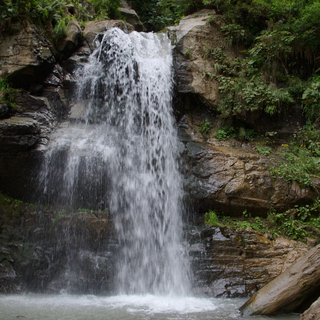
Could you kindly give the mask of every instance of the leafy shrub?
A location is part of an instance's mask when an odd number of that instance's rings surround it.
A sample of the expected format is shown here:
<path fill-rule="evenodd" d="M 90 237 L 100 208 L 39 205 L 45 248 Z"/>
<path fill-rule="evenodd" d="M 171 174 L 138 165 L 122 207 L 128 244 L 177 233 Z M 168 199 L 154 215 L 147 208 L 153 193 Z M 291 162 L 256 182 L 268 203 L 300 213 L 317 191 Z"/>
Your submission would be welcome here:
<path fill-rule="evenodd" d="M 96 14 L 98 20 L 107 19 L 115 19 L 120 18 L 120 13 L 118 9 L 121 5 L 121 0 L 91 0 L 92 5 L 93 4 Z"/>
<path fill-rule="evenodd" d="M 313 122 L 316 118 L 320 116 L 320 76 L 318 77 L 313 77 L 311 81 L 308 88 L 304 91 L 302 96 L 303 102 L 303 107 L 304 113 L 309 121 L 309 122 Z"/>
<path fill-rule="evenodd" d="M 244 230 L 248 228 L 261 233 L 268 233 L 273 237 L 280 235 L 296 240 L 302 241 L 306 241 L 306 237 L 320 238 L 320 234 L 319 230 L 320 226 L 320 200 L 316 199 L 311 205 L 297 206 L 282 213 L 278 213 L 271 209 L 266 219 L 258 216 L 254 217 L 246 210 L 243 213 L 242 218 L 234 219 L 224 215 L 219 223 L 218 214 L 214 211 L 210 211 L 205 214 L 205 224 L 217 227 L 225 226 L 232 229 L 239 229 Z"/>
<path fill-rule="evenodd" d="M 214 133 L 213 137 L 221 141 L 224 141 L 228 139 L 229 137 L 229 136 L 226 131 L 222 129 L 218 129 L 216 133 Z"/>
<path fill-rule="evenodd" d="M 14 98 L 14 94 L 12 89 L 9 84 L 7 78 L 2 78 L 4 79 L 0 79 L 0 102 L 5 103 L 12 103 Z"/>
<path fill-rule="evenodd" d="M 319 231 L 315 228 L 319 228 L 320 224 L 320 219 L 319 214 L 320 202 L 317 198 L 311 205 L 297 206 L 282 213 L 270 212 L 268 218 L 269 222 L 273 225 L 273 227 L 277 232 L 296 240 L 304 241 L 307 236 L 311 236 L 315 235 L 319 237 Z M 306 226 L 313 226 L 313 234 L 308 234 Z"/>
<path fill-rule="evenodd" d="M 222 26 L 221 29 L 222 32 L 226 38 L 226 42 L 231 46 L 233 44 L 237 44 L 240 42 L 244 43 L 247 38 L 247 33 L 242 26 L 238 24 L 233 20 L 232 23 L 225 26 Z"/>
<path fill-rule="evenodd" d="M 309 152 L 310 156 L 316 157 L 320 157 L 320 130 L 316 130 L 312 125 L 308 125 L 310 126 L 306 126 L 302 129 L 296 134 L 294 136 L 296 145 L 300 146 L 301 147 L 305 146 Z"/>
<path fill-rule="evenodd" d="M 55 26 L 54 31 L 54 35 L 57 40 L 60 39 L 61 39 L 67 36 L 68 23 L 68 19 L 60 19 L 56 25 Z"/>
<path fill-rule="evenodd" d="M 292 50 L 291 44 L 295 38 L 290 32 L 275 29 L 271 31 L 266 31 L 260 36 L 256 38 L 256 42 L 254 46 L 248 51 L 250 59 L 255 63 L 256 63 L 260 66 L 263 64 L 268 64 L 271 68 L 273 60 L 279 60 L 282 62 L 282 66 L 284 66 L 283 60 L 286 53 L 290 53 Z"/>
<path fill-rule="evenodd" d="M 295 148 L 289 149 L 283 152 L 284 161 L 276 160 L 278 164 L 277 166 L 273 166 L 269 168 L 272 175 L 275 178 L 279 176 L 289 181 L 296 181 L 304 186 L 313 186 L 313 178 L 320 178 L 320 158 L 312 157 L 310 151 L 303 146 L 298 149 Z"/>
<path fill-rule="evenodd" d="M 256 145 L 255 148 L 257 152 L 261 155 L 267 156 L 271 154 L 272 150 L 270 147 Z"/>
<path fill-rule="evenodd" d="M 208 134 L 211 130 L 211 125 L 210 121 L 206 120 L 204 121 L 203 121 L 201 125 L 199 127 L 199 132 L 206 134 Z"/>
<path fill-rule="evenodd" d="M 209 225 L 215 227 L 221 227 L 224 225 L 219 222 L 219 219 L 215 211 L 210 210 L 210 211 L 205 213 L 204 217 L 204 221 L 206 225 Z"/>

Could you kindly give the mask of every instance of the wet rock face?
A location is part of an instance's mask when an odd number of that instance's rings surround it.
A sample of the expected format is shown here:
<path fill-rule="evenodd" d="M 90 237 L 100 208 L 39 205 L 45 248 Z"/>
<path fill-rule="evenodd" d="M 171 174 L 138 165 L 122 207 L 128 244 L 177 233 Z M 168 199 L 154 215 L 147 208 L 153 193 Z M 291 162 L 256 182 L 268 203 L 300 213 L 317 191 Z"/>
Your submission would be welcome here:
<path fill-rule="evenodd" d="M 69 88 L 74 88 L 70 84 L 73 80 L 72 76 L 57 63 L 51 72 L 41 81 L 30 85 L 29 90 L 14 90 L 14 105 L 7 104 L 3 110 L 3 115 L 0 121 L 0 189 L 14 197 L 30 201 L 30 196 L 34 191 L 36 187 L 32 180 L 39 170 L 42 157 L 42 151 L 45 147 L 50 139 L 50 135 L 56 124 L 66 117 L 70 109 L 69 102 L 72 97 L 72 92 Z"/>
<path fill-rule="evenodd" d="M 198 133 L 190 123 L 189 118 L 185 116 L 180 121 L 180 138 L 184 146 L 184 153 L 186 164 L 184 168 L 185 179 L 185 189 L 190 198 L 194 203 L 194 207 L 197 212 L 203 213 L 209 210 L 213 209 L 231 216 L 241 215 L 244 210 L 260 216 L 265 215 L 272 208 L 282 212 L 296 204 L 302 204 L 312 202 L 317 196 L 320 186 L 315 179 L 315 189 L 300 187 L 297 182 L 288 182 L 279 178 L 273 179 L 268 169 L 270 160 L 254 151 L 249 144 L 237 142 L 238 146 L 231 146 L 229 142 L 221 142 L 213 138 L 204 141 L 203 137 Z"/>
<path fill-rule="evenodd" d="M 250 296 L 289 267 L 297 258 L 306 253 L 309 248 L 306 244 L 296 242 L 281 238 L 272 241 L 266 237 L 252 230 L 240 231 L 232 231 L 228 229 L 223 229 L 211 227 L 193 227 L 188 234 L 190 247 L 189 252 L 192 270 L 194 275 L 193 281 L 194 281 L 193 287 L 197 293 L 204 294 L 213 297 L 227 297 L 229 298 Z"/>
<path fill-rule="evenodd" d="M 0 210 L 0 226 L 1 234 L 0 257 L 0 292 L 6 293 L 21 292 L 58 293 L 64 290 L 70 293 L 113 294 L 115 289 L 116 260 L 120 244 L 108 211 L 77 211 L 70 213 L 55 212 L 16 202 L 10 203 L 8 208 L 3 201 Z M 238 231 L 208 227 L 192 226 L 188 232 L 189 252 L 189 259 L 191 266 L 194 293 L 214 297 L 248 297 L 291 265 L 293 261 L 308 250 L 307 245 L 284 239 L 271 240 L 252 230 Z"/>
<path fill-rule="evenodd" d="M 7 217 L 2 216 L 1 220 L 2 236 L 3 240 L 1 244 L 0 253 L 1 260 L 0 265 L 0 292 L 17 292 L 21 291 L 51 293 L 58 293 L 64 290 L 70 293 L 84 293 L 101 294 L 112 293 L 114 289 L 114 257 L 118 246 L 117 241 L 114 237 L 112 222 L 109 217 L 107 212 L 97 212 L 93 213 L 79 212 L 64 215 L 50 211 L 33 210 L 29 208 L 28 212 L 24 211 L 19 217 L 15 217 L 16 222 L 13 229 Z"/>
<path fill-rule="evenodd" d="M 37 82 L 49 72 L 55 63 L 55 59 L 52 47 L 48 40 L 43 36 L 37 28 L 26 21 L 22 22 L 18 22 L 12 25 L 10 34 L 7 33 L 0 36 L 0 77 L 4 77 L 8 76 L 9 81 L 15 83 L 19 87 L 28 88 L 33 83 Z"/>

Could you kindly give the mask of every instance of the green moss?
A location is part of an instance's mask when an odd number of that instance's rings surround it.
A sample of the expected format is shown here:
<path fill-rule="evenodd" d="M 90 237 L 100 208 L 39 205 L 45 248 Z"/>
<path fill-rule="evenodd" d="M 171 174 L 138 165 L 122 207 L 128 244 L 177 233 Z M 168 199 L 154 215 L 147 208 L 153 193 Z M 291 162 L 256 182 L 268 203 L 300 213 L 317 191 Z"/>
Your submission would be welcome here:
<path fill-rule="evenodd" d="M 208 225 L 215 227 L 221 227 L 224 225 L 219 222 L 219 219 L 215 211 L 210 210 L 209 212 L 205 213 L 204 218 L 205 224 Z"/>
<path fill-rule="evenodd" d="M 320 200 L 318 199 L 311 204 L 312 205 L 298 206 L 281 213 L 278 213 L 272 210 L 269 213 L 267 218 L 263 218 L 258 216 L 252 217 L 250 213 L 245 210 L 241 219 L 231 219 L 230 217 L 221 215 L 221 219 L 215 211 L 210 211 L 205 214 L 204 219 L 205 224 L 217 227 L 226 227 L 232 229 L 238 229 L 242 230 L 251 229 L 263 234 L 268 233 L 274 238 L 278 237 L 279 235 L 300 241 L 305 242 L 307 238 L 320 239 Z"/>

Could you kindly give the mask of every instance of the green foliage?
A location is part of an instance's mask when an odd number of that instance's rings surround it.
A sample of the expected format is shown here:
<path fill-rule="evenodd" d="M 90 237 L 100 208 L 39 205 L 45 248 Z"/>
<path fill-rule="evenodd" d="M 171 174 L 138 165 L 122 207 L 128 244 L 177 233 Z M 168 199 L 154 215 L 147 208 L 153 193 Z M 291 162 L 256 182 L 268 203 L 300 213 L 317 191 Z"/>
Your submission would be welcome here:
<path fill-rule="evenodd" d="M 63 16 L 64 12 L 64 8 L 67 8 L 71 6 L 70 1 L 66 0 L 53 0 L 55 1 L 43 0 L 38 1 L 36 0 L 8 0 L 0 2 L 0 17 L 5 20 L 15 21 L 27 18 L 31 18 L 35 23 L 40 24 L 47 20 L 51 21 L 53 20 L 57 21 Z"/>
<path fill-rule="evenodd" d="M 289 181 L 296 181 L 303 186 L 313 186 L 313 178 L 320 178 L 320 158 L 312 156 L 311 151 L 303 146 L 298 147 L 292 144 L 291 144 L 290 148 L 286 148 L 282 153 L 283 159 L 276 159 L 275 161 L 278 165 L 269 167 L 270 172 L 274 178 L 279 176 Z"/>
<path fill-rule="evenodd" d="M 187 50 L 186 50 L 184 54 L 186 58 L 191 59 L 192 55 L 192 53 L 189 49 Z"/>
<path fill-rule="evenodd" d="M 258 66 L 262 64 L 262 60 L 258 63 L 258 59 L 253 59 L 252 54 L 245 59 L 235 58 L 237 59 L 231 59 L 227 57 L 223 50 L 223 46 L 211 51 L 209 49 L 205 55 L 214 59 L 215 74 L 207 74 L 212 78 L 220 82 L 219 91 L 221 95 L 221 100 L 218 109 L 221 113 L 222 117 L 227 117 L 241 113 L 243 109 L 250 111 L 263 110 L 268 114 L 272 115 L 281 110 L 282 107 L 292 105 L 294 101 L 288 90 L 281 88 L 277 88 L 275 84 L 266 82 L 264 76 L 259 71 Z M 260 58 L 260 55 L 255 56 Z"/>
<path fill-rule="evenodd" d="M 320 130 L 316 130 L 311 124 L 310 126 L 306 126 L 302 129 L 296 134 L 294 136 L 295 141 L 296 145 L 301 146 L 299 147 L 304 147 L 309 151 L 309 155 L 313 157 L 320 157 Z"/>
<path fill-rule="evenodd" d="M 205 213 L 204 217 L 204 221 L 206 225 L 209 225 L 215 227 L 220 227 L 224 226 L 219 222 L 219 219 L 216 212 L 211 210 L 210 211 Z"/>
<path fill-rule="evenodd" d="M 14 98 L 14 95 L 13 90 L 10 86 L 7 78 L 2 78 L 4 79 L 0 79 L 0 103 L 12 103 Z"/>
<path fill-rule="evenodd" d="M 275 0 L 246 0 L 242 1 L 204 0 L 204 4 L 210 5 L 223 15 L 226 25 L 220 28 L 221 32 L 225 35 L 227 45 L 242 43 L 246 48 L 240 52 L 245 53 L 246 57 L 242 59 L 229 59 L 218 50 L 208 50 L 207 55 L 214 59 L 213 65 L 216 73 L 208 75 L 220 82 L 220 91 L 222 98 L 220 109 L 223 116 L 237 115 L 244 109 L 249 111 L 262 110 L 272 115 L 284 107 L 303 102 L 304 115 L 311 124 L 320 114 L 319 89 L 319 78 L 314 76 L 320 69 L 320 39 L 318 35 L 320 31 L 319 17 L 320 13 L 320 0 L 299 0 L 295 1 Z M 305 80 L 311 77 L 307 88 Z"/>
<path fill-rule="evenodd" d="M 225 130 L 221 129 L 218 129 L 216 133 L 214 133 L 213 137 L 221 141 L 225 141 L 226 140 L 230 137 Z"/>
<path fill-rule="evenodd" d="M 240 229 L 242 230 L 251 229 L 261 233 L 269 233 L 272 237 L 276 237 L 280 235 L 296 240 L 302 241 L 306 241 L 306 237 L 310 237 L 318 239 L 320 238 L 320 200 L 316 199 L 311 205 L 297 206 L 282 213 L 278 213 L 273 210 L 269 211 L 267 219 L 258 216 L 254 217 L 246 210 L 242 213 L 242 218 L 232 219 L 228 216 L 222 216 L 219 221 L 218 214 L 214 211 L 210 211 L 205 214 L 205 224 L 220 227 L 224 226 L 233 229 Z"/>
<path fill-rule="evenodd" d="M 304 113 L 306 117 L 309 121 L 311 123 L 315 120 L 320 116 L 320 76 L 319 76 L 312 78 L 308 87 L 303 93 L 302 97 L 303 103 L 303 107 Z"/>
<path fill-rule="evenodd" d="M 263 146 L 257 145 L 255 145 L 255 148 L 257 152 L 261 155 L 267 156 L 271 154 L 272 150 L 270 147 Z"/>
<path fill-rule="evenodd" d="M 107 19 L 115 19 L 120 18 L 120 13 L 118 9 L 121 5 L 121 0 L 91 0 L 92 5 L 93 4 L 96 14 L 96 19 L 100 20 Z"/>
<path fill-rule="evenodd" d="M 254 139 L 254 138 L 258 136 L 257 132 L 256 132 L 252 129 L 247 129 L 243 126 L 240 125 L 235 127 L 231 126 L 226 126 L 222 128 L 217 130 L 217 132 L 213 134 L 213 137 L 221 141 L 228 140 L 226 139 L 233 138 L 241 140 L 250 141 Z"/>
<path fill-rule="evenodd" d="M 59 20 L 55 26 L 54 31 L 54 35 L 57 40 L 64 38 L 67 34 L 68 18 L 63 18 Z"/>
<path fill-rule="evenodd" d="M 55 218 L 53 220 L 55 223 L 61 220 L 64 214 L 62 211 L 59 211 Z"/>
<path fill-rule="evenodd" d="M 278 213 L 271 211 L 269 214 L 268 220 L 272 223 L 277 232 L 281 233 L 293 239 L 302 241 L 305 240 L 305 237 L 315 235 L 319 237 L 319 230 L 316 229 L 320 227 L 320 219 L 319 215 L 320 211 L 320 202 L 318 198 L 312 205 L 300 206 L 295 206 L 295 208 L 287 210 L 287 211 L 282 213 Z M 307 226 L 313 226 L 313 234 L 308 234 Z"/>
<path fill-rule="evenodd" d="M 236 21 L 234 20 L 229 24 L 225 26 L 221 27 L 221 31 L 224 35 L 226 37 L 226 41 L 229 46 L 231 46 L 233 44 L 239 44 L 239 42 L 244 43 L 247 39 L 247 33 L 242 26 L 234 22 Z"/>
<path fill-rule="evenodd" d="M 190 14 L 198 10 L 202 5 L 201 0 L 132 0 L 131 2 L 134 8 L 138 14 L 141 20 L 146 27 L 148 31 L 159 31 L 167 26 L 179 23 L 180 19 L 186 15 Z"/>
<path fill-rule="evenodd" d="M 211 130 L 211 125 L 210 121 L 206 120 L 204 121 L 203 121 L 201 125 L 199 127 L 199 132 L 206 134 L 208 134 Z"/>
<path fill-rule="evenodd" d="M 256 42 L 254 46 L 248 52 L 250 59 L 259 66 L 263 64 L 268 64 L 271 69 L 273 61 L 280 60 L 285 69 L 283 61 L 286 53 L 290 53 L 292 50 L 291 44 L 295 38 L 290 32 L 286 31 L 281 31 L 276 29 L 271 31 L 266 31 L 260 36 L 256 38 Z"/>
<path fill-rule="evenodd" d="M 101 20 L 101 19 L 120 18 L 120 13 L 118 9 L 121 4 L 121 0 L 92 0 L 87 2 L 80 0 L 56 0 L 52 1 L 48 0 L 6 0 L 4 1 L 0 1 L 0 18 L 4 20 L 0 27 L 9 27 L 12 22 L 21 21 L 25 19 L 29 19 L 36 24 L 43 27 L 48 22 L 52 24 L 55 28 L 54 33 L 59 37 L 63 37 L 65 33 L 68 20 L 70 17 L 69 8 L 76 19 L 81 22 L 89 21 L 94 19 Z M 88 12 L 88 2 L 93 4 L 96 14 L 94 17 Z M 75 10 L 71 10 L 72 7 Z"/>
<path fill-rule="evenodd" d="M 296 181 L 303 186 L 313 186 L 313 178 L 320 178 L 320 131 L 313 128 L 313 126 L 306 126 L 294 135 L 293 141 L 291 141 L 290 146 L 286 144 L 282 145 L 282 151 L 277 155 L 281 156 L 274 160 L 275 165 L 269 167 L 270 172 L 275 179 L 278 175 L 279 176 L 289 181 Z"/>

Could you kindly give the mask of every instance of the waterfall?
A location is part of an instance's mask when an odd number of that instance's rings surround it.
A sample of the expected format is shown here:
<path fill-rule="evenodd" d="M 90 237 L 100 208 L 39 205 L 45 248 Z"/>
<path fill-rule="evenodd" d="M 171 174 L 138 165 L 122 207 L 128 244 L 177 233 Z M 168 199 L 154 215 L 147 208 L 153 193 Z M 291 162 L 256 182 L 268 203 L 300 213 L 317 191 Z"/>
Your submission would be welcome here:
<path fill-rule="evenodd" d="M 189 289 L 188 267 L 182 242 L 182 183 L 177 162 L 178 154 L 178 139 L 171 107 L 172 81 L 172 60 L 170 43 L 165 35 L 146 34 L 134 32 L 128 35 L 115 27 L 107 31 L 102 39 L 96 39 L 96 49 L 91 55 L 87 64 L 77 73 L 78 87 L 77 101 L 72 109 L 69 121 L 62 124 L 55 132 L 46 154 L 40 181 L 46 203 L 65 208 L 80 208 L 103 209 L 107 206 L 113 219 L 119 242 L 119 248 L 116 267 L 116 281 L 118 294 L 165 294 L 186 295 Z"/>

